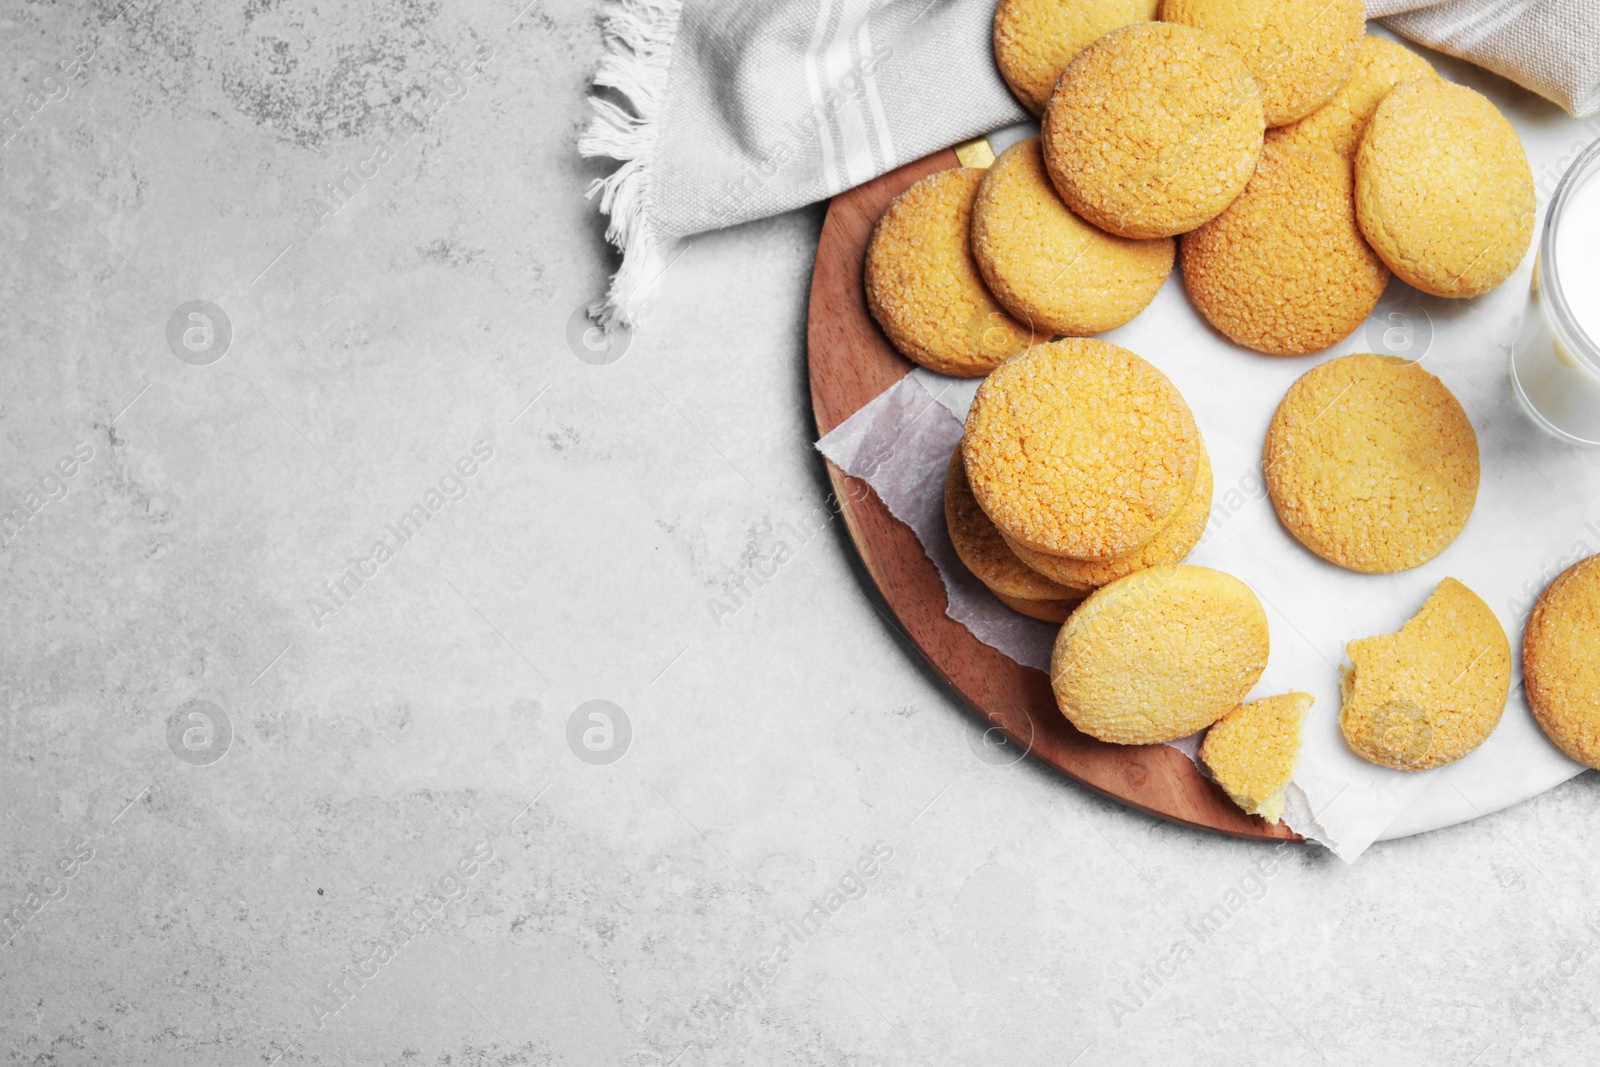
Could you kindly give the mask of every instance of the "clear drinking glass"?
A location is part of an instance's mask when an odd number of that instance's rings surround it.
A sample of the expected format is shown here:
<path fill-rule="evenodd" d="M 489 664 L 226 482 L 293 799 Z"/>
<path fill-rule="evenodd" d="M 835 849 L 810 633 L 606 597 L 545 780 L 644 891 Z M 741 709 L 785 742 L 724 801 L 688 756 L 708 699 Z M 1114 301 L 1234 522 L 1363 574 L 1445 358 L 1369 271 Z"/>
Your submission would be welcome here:
<path fill-rule="evenodd" d="M 1581 152 L 1559 184 L 1549 209 L 1538 248 L 1529 301 L 1512 354 L 1510 371 L 1514 390 L 1533 419 L 1546 430 L 1570 442 L 1600 447 L 1600 140 Z"/>

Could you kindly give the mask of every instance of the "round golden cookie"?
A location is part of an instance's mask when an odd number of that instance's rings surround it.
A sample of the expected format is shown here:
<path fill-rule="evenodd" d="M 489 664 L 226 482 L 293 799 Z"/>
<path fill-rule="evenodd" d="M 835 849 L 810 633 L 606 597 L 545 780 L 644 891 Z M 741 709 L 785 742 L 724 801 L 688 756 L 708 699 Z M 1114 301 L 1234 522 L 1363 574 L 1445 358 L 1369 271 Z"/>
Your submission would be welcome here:
<path fill-rule="evenodd" d="M 1052 688 L 1063 714 L 1081 731 L 1100 740 L 1121 744 L 1153 744 L 1185 737 L 1214 723 L 1243 700 L 1265 669 L 1269 651 L 1268 622 L 1259 600 L 1244 582 L 1220 571 L 1178 564 L 1141 571 L 1112 583 L 1090 596 L 1067 621 L 1054 644 L 1051 667 Z"/>
<path fill-rule="evenodd" d="M 1324 105 L 1305 117 L 1291 124 L 1268 130 L 1266 144 L 1286 144 L 1329 151 L 1346 159 L 1353 159 L 1370 117 L 1384 97 L 1397 85 L 1406 80 L 1438 76 L 1426 59 L 1401 45 L 1383 38 L 1367 35 L 1358 43 L 1353 75 Z"/>
<path fill-rule="evenodd" d="M 1479 746 L 1497 726 L 1509 693 L 1511 666 L 1510 646 L 1501 623 L 1483 600 L 1457 580 L 1446 577 L 1418 613 L 1397 632 L 1348 642 L 1347 651 L 1353 667 L 1343 672 L 1340 727 L 1351 750 L 1367 761 L 1398 770 L 1424 770 L 1460 759 Z"/>
<path fill-rule="evenodd" d="M 1011 540 L 1034 550 L 1088 560 L 1107 560 L 1128 553 L 1152 539 L 1188 496 L 1199 464 L 1200 438 L 1193 414 L 1174 385 L 1154 366 L 1122 347 L 1094 339 L 1069 339 L 1036 346 L 999 367 L 981 384 L 969 411 L 961 450 L 973 492 L 984 511 Z"/>
<path fill-rule="evenodd" d="M 1102 562 L 1092 562 L 1045 554 L 1014 544 L 1010 546 L 1023 564 L 1062 586 L 1088 591 L 1101 587 L 1137 571 L 1181 562 L 1198 544 L 1209 522 L 1213 498 L 1213 474 L 1208 455 L 1202 441 L 1195 481 L 1187 498 L 1171 521 L 1144 545 L 1126 555 Z"/>
<path fill-rule="evenodd" d="M 1212 326 L 1242 346 L 1271 355 L 1302 355 L 1326 349 L 1355 331 L 1376 306 L 1389 279 L 1389 272 L 1364 239 L 1355 219 L 1350 162 L 1322 150 L 1268 144 L 1245 191 L 1222 214 L 1181 239 L 1182 276 L 1193 301 Z"/>
<path fill-rule="evenodd" d="M 1058 197 L 1046 173 L 1038 138 L 1031 138 L 1007 148 L 989 168 L 974 204 L 971 228 L 973 254 L 992 295 L 1018 320 L 1044 335 L 1086 336 L 1117 328 L 1134 318 L 1150 303 L 1170 273 L 1176 253 L 1173 239 L 1133 240 L 1111 235 L 1077 217 Z"/>
<path fill-rule="evenodd" d="M 1042 114 L 1061 72 L 1082 49 L 1109 31 L 1137 22 L 1153 20 L 1160 0 L 1000 0 L 993 20 L 993 48 L 1000 73 L 1017 98 L 1036 116 Z"/>
<path fill-rule="evenodd" d="M 1310 694 L 1295 692 L 1257 700 L 1235 707 L 1209 729 L 1199 749 L 1200 758 L 1233 802 L 1248 814 L 1257 815 L 1276 825 L 1284 811 L 1286 790 L 1293 777 L 1301 744 L 1301 723 L 1315 701 Z"/>
<path fill-rule="evenodd" d="M 1358 354 L 1331 360 L 1307 372 L 1290 387 L 1269 425 L 1263 459 L 1265 482 L 1276 513 L 1289 532 L 1314 553 L 1347 569 L 1365 573 L 1392 573 L 1419 566 L 1438 555 L 1455 540 L 1472 512 L 1479 484 L 1480 464 L 1476 434 L 1460 404 L 1441 381 L 1412 362 L 1389 356 Z"/>
<path fill-rule="evenodd" d="M 1352 75 L 1358 43 L 1366 30 L 1363 0 L 1164 0 L 1159 16 L 1165 21 L 1190 26 L 1210 33 L 1239 51 L 1260 87 L 1267 126 L 1280 126 L 1307 116 L 1326 102 Z"/>
<path fill-rule="evenodd" d="M 875 226 L 867 250 L 864 275 L 868 309 L 893 344 L 907 358 L 938 373 L 969 377 L 981 376 L 1032 342 L 1031 332 L 1007 316 L 985 288 L 970 252 L 971 207 L 984 176 L 983 170 L 962 168 L 935 173 L 919 181 L 893 200 Z"/>
<path fill-rule="evenodd" d="M 1368 242 L 1395 274 L 1416 288 L 1436 296 L 1465 298 L 1487 293 L 1515 271 L 1530 246 L 1537 203 L 1530 167 L 1515 129 L 1487 98 L 1468 88 L 1433 77 L 1403 82 L 1381 101 L 1369 122 L 1354 161 L 1357 217 Z"/>
<path fill-rule="evenodd" d="M 1066 599 L 1056 599 L 1042 600 L 1009 596 L 991 589 L 997 599 L 1007 606 L 1022 614 L 1040 621 L 1055 623 L 1063 622 L 1081 605 L 1083 598 L 1079 596 Z"/>
<path fill-rule="evenodd" d="M 1549 738 L 1572 759 L 1591 767 L 1600 767 L 1600 555 L 1579 562 L 1560 575 L 1543 593 L 1529 620 L 1524 637 L 1523 663 L 1527 694 L 1536 719 Z"/>
<path fill-rule="evenodd" d="M 959 447 L 951 457 L 944 489 L 944 505 L 948 530 L 957 555 L 968 569 L 994 593 L 1006 601 L 1048 602 L 1081 600 L 1084 593 L 1057 584 L 1024 565 L 1011 550 L 971 493 Z"/>
<path fill-rule="evenodd" d="M 1143 239 L 1171 236 L 1192 230 L 1225 209 L 1246 185 L 1263 144 L 1264 125 L 1259 90 L 1235 52 L 1212 36 L 1190 28 L 1162 23 L 1140 23 L 1111 32 L 1082 51 L 1064 71 L 1042 121 L 1043 152 L 1052 183 L 1071 209 L 1097 227 L 1123 237 Z"/>

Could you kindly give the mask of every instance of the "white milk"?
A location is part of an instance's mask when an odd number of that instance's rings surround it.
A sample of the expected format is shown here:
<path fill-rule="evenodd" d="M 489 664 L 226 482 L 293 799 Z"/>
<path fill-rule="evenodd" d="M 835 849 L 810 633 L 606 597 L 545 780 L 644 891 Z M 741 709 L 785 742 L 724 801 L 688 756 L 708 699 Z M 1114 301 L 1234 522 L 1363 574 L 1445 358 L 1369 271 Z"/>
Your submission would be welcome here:
<path fill-rule="evenodd" d="M 1559 437 L 1578 444 L 1600 445 L 1600 145 L 1600 141 L 1581 154 L 1556 191 L 1541 237 L 1532 290 L 1511 361 L 1511 378 L 1515 391 L 1536 422 Z"/>

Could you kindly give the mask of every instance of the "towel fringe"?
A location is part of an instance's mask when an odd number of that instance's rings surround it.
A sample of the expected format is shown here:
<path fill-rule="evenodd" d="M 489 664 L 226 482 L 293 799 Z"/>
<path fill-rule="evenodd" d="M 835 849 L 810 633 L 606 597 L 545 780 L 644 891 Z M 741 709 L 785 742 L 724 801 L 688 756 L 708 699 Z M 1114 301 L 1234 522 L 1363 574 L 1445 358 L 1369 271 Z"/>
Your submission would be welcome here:
<path fill-rule="evenodd" d="M 662 242 L 649 217 L 654 150 L 661 108 L 667 89 L 673 48 L 682 10 L 682 0 L 609 0 L 602 28 L 607 52 L 597 68 L 593 84 L 618 91 L 632 111 L 596 95 L 589 98 L 596 115 L 577 143 L 580 156 L 622 160 L 615 172 L 592 182 L 585 196 L 592 199 L 598 195 L 600 210 L 609 216 L 606 237 L 623 255 L 621 266 L 613 276 L 607 296 L 591 305 L 588 313 L 608 331 L 618 326 L 630 328 L 637 322 L 664 267 Z"/>

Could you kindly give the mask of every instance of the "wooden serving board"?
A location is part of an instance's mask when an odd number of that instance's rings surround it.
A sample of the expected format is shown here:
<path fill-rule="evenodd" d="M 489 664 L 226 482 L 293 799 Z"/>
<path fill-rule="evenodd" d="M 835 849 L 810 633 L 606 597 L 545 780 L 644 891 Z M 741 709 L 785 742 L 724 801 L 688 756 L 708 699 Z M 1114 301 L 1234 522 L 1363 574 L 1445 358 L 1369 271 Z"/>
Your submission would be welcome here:
<path fill-rule="evenodd" d="M 1181 753 L 1165 745 L 1132 747 L 1106 744 L 1078 732 L 1058 710 L 1045 673 L 1021 665 L 983 643 L 946 613 L 946 596 L 941 579 L 911 529 L 894 518 L 880 499 L 828 461 L 827 470 L 848 529 L 865 566 L 900 625 L 942 679 L 986 722 L 1001 729 L 1010 741 L 1079 783 L 1138 810 L 1177 822 L 1241 837 L 1298 841 L 1292 830 L 1243 813 Z M 832 199 L 823 227 L 812 277 L 808 326 L 809 378 L 818 432 L 827 434 L 914 368 L 881 334 L 867 309 L 862 281 L 865 252 L 872 227 L 890 200 L 923 176 L 960 165 L 954 150 L 945 150 L 891 172 Z"/>

